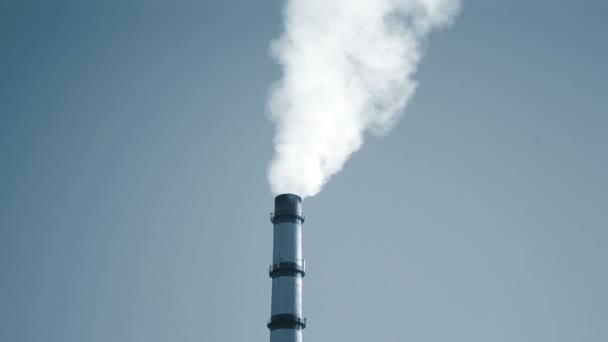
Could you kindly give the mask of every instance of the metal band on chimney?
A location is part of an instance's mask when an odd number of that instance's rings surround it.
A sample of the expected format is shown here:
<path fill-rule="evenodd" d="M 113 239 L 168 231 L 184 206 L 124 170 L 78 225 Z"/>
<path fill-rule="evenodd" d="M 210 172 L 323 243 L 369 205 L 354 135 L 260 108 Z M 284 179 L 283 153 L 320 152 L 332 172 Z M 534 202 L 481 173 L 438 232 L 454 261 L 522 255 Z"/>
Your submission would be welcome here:
<path fill-rule="evenodd" d="M 293 314 L 276 314 L 278 315 L 273 315 L 267 325 L 268 329 L 272 331 L 278 329 L 289 329 L 302 330 L 306 328 L 306 318 L 302 318 L 297 316 Z"/>
<path fill-rule="evenodd" d="M 293 262 L 281 262 L 270 266 L 269 271 L 269 276 L 274 279 L 275 278 L 285 276 L 290 276 L 294 277 L 298 275 L 305 276 L 305 267 L 304 263 L 301 265 L 297 263 Z"/>
<path fill-rule="evenodd" d="M 270 220 L 273 224 L 277 224 L 285 222 L 298 223 L 303 224 L 305 220 L 305 217 L 296 213 L 271 213 Z"/>

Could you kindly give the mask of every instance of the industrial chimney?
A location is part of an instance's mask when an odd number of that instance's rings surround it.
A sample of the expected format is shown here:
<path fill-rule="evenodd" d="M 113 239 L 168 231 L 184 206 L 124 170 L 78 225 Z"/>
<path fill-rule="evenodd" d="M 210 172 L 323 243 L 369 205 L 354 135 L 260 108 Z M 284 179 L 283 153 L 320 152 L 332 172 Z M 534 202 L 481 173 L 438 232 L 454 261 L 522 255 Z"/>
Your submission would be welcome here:
<path fill-rule="evenodd" d="M 302 199 L 294 194 L 281 194 L 275 198 L 275 211 L 271 215 L 271 221 L 274 225 L 273 240 L 273 262 L 269 270 L 269 274 L 272 279 L 272 291 L 271 318 L 267 325 L 270 331 L 270 342 L 302 342 L 302 330 L 306 328 L 306 320 L 302 315 L 302 280 L 305 274 L 305 262 L 302 256 L 302 233 L 301 229 L 305 219 L 302 213 Z"/>

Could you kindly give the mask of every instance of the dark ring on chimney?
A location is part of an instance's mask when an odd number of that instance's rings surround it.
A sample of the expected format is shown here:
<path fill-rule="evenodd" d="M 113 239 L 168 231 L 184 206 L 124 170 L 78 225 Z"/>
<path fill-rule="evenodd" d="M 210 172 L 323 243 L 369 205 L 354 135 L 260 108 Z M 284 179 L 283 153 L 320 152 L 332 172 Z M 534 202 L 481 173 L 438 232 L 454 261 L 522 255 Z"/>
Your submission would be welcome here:
<path fill-rule="evenodd" d="M 293 314 L 280 314 L 276 315 L 273 315 L 267 325 L 268 328 L 272 331 L 278 329 L 289 329 L 302 330 L 306 328 L 306 318 L 301 318 Z"/>
<path fill-rule="evenodd" d="M 305 266 L 297 263 L 291 262 L 281 262 L 276 264 L 271 265 L 269 271 L 269 276 L 274 279 L 275 278 L 285 276 L 290 276 L 294 277 L 300 274 L 303 278 L 305 275 Z"/>
<path fill-rule="evenodd" d="M 298 223 L 303 224 L 305 220 L 305 216 L 294 213 L 271 213 L 270 220 L 273 224 L 277 224 L 287 222 L 295 223 L 298 224 Z"/>

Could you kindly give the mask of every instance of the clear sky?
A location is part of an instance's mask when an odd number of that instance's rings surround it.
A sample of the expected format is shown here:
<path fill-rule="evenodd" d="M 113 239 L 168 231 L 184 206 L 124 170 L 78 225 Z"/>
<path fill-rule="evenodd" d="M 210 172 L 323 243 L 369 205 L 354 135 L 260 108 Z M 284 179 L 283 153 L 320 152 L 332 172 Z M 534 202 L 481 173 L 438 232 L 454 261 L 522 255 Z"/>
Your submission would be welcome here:
<path fill-rule="evenodd" d="M 281 34 L 281 1 L 269 1 L 117 1 L 2 1 L 0 5 L 0 342 L 268 341 L 271 283 L 266 270 L 271 261 L 272 230 L 268 215 L 274 203 L 265 176 L 272 154 L 273 127 L 265 113 L 266 90 L 281 72 L 268 54 L 268 42 Z M 308 273 L 304 281 L 304 312 L 308 319 L 305 341 L 528 342 L 608 341 L 608 317 L 608 180 L 608 5 L 605 1 L 521 0 L 504 1 L 466 0 L 453 28 L 432 34 L 417 76 L 420 85 L 398 126 L 387 137 L 370 138 L 320 194 L 305 201 L 304 252 Z"/>

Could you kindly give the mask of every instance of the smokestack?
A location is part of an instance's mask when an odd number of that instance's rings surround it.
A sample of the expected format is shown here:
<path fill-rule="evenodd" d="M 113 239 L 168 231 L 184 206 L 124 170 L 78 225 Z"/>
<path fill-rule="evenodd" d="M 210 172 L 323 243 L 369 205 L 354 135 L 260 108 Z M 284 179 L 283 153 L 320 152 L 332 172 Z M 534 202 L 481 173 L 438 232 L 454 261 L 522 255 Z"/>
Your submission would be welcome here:
<path fill-rule="evenodd" d="M 280 194 L 275 199 L 275 211 L 271 215 L 271 221 L 274 225 L 273 240 L 273 261 L 268 273 L 272 279 L 272 291 L 271 318 L 267 325 L 270 331 L 270 342 L 302 342 L 302 332 L 306 327 L 306 320 L 302 315 L 302 281 L 305 274 L 305 262 L 302 256 L 302 234 L 301 230 L 304 219 L 302 212 L 302 199 L 294 194 Z"/>

